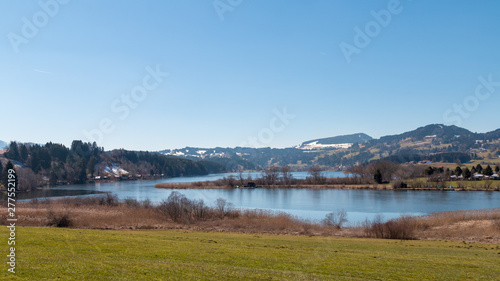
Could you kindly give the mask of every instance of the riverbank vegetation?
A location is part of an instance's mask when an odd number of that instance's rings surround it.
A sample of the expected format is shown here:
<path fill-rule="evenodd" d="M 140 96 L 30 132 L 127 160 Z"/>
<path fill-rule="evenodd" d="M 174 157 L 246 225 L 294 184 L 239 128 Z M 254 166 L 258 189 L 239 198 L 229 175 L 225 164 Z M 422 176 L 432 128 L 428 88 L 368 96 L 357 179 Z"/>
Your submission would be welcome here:
<path fill-rule="evenodd" d="M 53 200 L 35 200 L 17 203 L 16 208 L 18 216 L 18 225 L 33 226 L 67 227 L 85 229 L 179 229 L 203 231 L 248 233 L 354 237 L 361 238 L 375 238 L 433 240 L 453 240 L 500 243 L 500 208 L 480 210 L 457 211 L 431 214 L 417 217 L 403 217 L 386 221 L 379 217 L 371 221 L 353 224 L 348 223 L 349 218 L 344 210 L 338 210 L 329 214 L 322 221 L 304 221 L 285 213 L 265 210 L 242 210 L 234 208 L 230 203 L 222 199 L 217 199 L 209 205 L 202 200 L 191 200 L 175 190 L 166 201 L 155 204 L 149 201 L 139 201 L 132 199 L 120 201 L 114 196 L 108 194 L 104 196 L 64 198 Z M 1 215 L 0 224 L 7 224 L 7 215 Z M 4 206 L 0 211 L 3 214 L 7 214 Z"/>

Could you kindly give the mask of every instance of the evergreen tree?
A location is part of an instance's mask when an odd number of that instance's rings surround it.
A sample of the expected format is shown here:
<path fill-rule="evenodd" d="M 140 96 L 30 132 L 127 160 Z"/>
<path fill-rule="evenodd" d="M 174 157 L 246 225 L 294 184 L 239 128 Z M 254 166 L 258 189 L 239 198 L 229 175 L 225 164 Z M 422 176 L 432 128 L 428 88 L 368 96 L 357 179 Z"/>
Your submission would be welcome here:
<path fill-rule="evenodd" d="M 382 175 L 380 171 L 380 170 L 377 169 L 374 175 L 374 181 L 379 184 L 380 184 L 384 181 L 382 179 Z"/>
<path fill-rule="evenodd" d="M 8 188 L 8 179 L 9 171 L 10 169 L 14 169 L 14 165 L 10 162 L 12 161 L 8 161 L 6 165 L 2 171 L 1 176 L 1 181 L 5 188 Z M 16 189 L 17 187 L 17 175 L 16 177 Z"/>
<path fill-rule="evenodd" d="M 434 173 L 435 169 L 434 171 L 433 167 L 427 167 L 429 168 L 425 169 L 424 173 L 428 176 L 430 176 Z"/>
<path fill-rule="evenodd" d="M 21 162 L 26 164 L 26 163 L 28 159 L 28 150 L 25 144 L 20 144 L 19 155 L 20 153 L 20 160 Z"/>
<path fill-rule="evenodd" d="M 14 141 L 10 143 L 8 151 L 5 153 L 5 157 L 6 157 L 13 160 L 20 161 L 20 157 L 17 143 Z"/>
<path fill-rule="evenodd" d="M 497 165 L 495 169 L 496 174 L 497 173 L 500 172 L 500 167 Z"/>
<path fill-rule="evenodd" d="M 94 177 L 95 169 L 95 165 L 96 165 L 94 157 L 92 156 L 88 162 L 87 165 L 87 170 L 91 175 L 92 179 Z"/>
<path fill-rule="evenodd" d="M 31 154 L 30 161 L 29 165 L 32 170 L 37 174 L 42 168 L 41 162 L 38 150 L 34 150 Z"/>
<path fill-rule="evenodd" d="M 49 185 L 51 186 L 55 186 L 57 183 L 57 176 L 53 168 L 52 170 L 51 168 L 49 180 Z"/>
<path fill-rule="evenodd" d="M 80 163 L 78 178 L 78 183 L 85 183 L 87 178 L 86 167 L 85 162 L 84 164 L 83 159 Z"/>
<path fill-rule="evenodd" d="M 483 171 L 483 169 L 481 165 L 479 163 L 476 167 L 477 174 L 478 173 L 482 173 Z"/>
<path fill-rule="evenodd" d="M 455 175 L 458 176 L 462 175 L 462 171 L 463 172 L 461 168 L 458 166 L 457 166 L 455 170 Z"/>
<path fill-rule="evenodd" d="M 493 170 L 489 164 L 484 170 L 484 172 L 483 170 L 485 176 L 489 176 L 493 175 Z"/>
<path fill-rule="evenodd" d="M 463 171 L 463 173 L 464 179 L 468 179 L 472 176 L 472 172 L 469 170 L 470 169 L 466 167 Z"/>
<path fill-rule="evenodd" d="M 3 175 L 3 165 L 1 161 L 0 162 L 0 177 L 4 176 Z M 3 185 L 3 181 L 1 177 L 0 180 L 0 184 Z"/>

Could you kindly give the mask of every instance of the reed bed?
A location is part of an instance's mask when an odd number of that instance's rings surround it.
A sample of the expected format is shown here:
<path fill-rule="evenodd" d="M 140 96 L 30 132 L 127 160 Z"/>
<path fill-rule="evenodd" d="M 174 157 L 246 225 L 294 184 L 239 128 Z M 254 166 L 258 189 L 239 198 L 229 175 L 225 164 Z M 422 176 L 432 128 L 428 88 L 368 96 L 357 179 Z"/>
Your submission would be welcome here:
<path fill-rule="evenodd" d="M 223 199 L 218 199 L 215 206 L 207 206 L 202 200 L 191 200 L 177 192 L 172 192 L 171 196 L 163 202 L 154 204 L 150 201 L 138 201 L 134 199 L 118 200 L 116 196 L 111 195 L 87 197 L 71 197 L 52 200 L 34 200 L 18 203 L 16 209 L 18 216 L 18 225 L 27 226 L 67 227 L 89 229 L 186 229 L 206 231 L 275 234 L 363 237 L 394 239 L 443 240 L 456 240 L 500 243 L 500 208 L 435 213 L 417 217 L 405 216 L 385 222 L 381 217 L 349 227 L 334 222 L 346 222 L 348 218 L 341 212 L 329 214 L 322 222 L 305 221 L 286 213 L 266 210 L 242 210 L 234 208 L 231 204 Z M 7 224 L 7 212 L 3 206 L 1 209 L 0 224 Z"/>

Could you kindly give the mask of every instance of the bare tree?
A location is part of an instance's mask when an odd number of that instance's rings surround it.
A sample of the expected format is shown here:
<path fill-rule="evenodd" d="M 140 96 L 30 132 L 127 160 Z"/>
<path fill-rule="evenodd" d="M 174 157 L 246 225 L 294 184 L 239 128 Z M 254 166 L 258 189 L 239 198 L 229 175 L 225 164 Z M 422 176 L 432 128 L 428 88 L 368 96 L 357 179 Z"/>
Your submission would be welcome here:
<path fill-rule="evenodd" d="M 36 175 L 31 169 L 27 168 L 19 168 L 18 170 L 17 168 L 19 182 L 18 183 L 18 189 L 21 190 L 27 190 L 32 189 L 39 186 L 41 181 L 41 177 L 40 175 Z"/>
<path fill-rule="evenodd" d="M 284 185 L 287 186 L 289 186 L 290 185 L 293 178 L 292 174 L 291 173 L 291 168 L 287 165 L 281 167 L 282 180 Z"/>
<path fill-rule="evenodd" d="M 321 184 L 325 183 L 326 179 L 323 174 L 322 169 L 318 166 L 314 166 L 309 169 L 310 178 L 314 184 Z"/>
<path fill-rule="evenodd" d="M 222 198 L 218 198 L 216 201 L 216 207 L 215 207 L 221 218 L 225 217 L 225 216 L 233 210 L 233 204 Z"/>
<path fill-rule="evenodd" d="M 274 186 L 277 182 L 279 175 L 280 168 L 276 167 L 273 166 L 266 170 L 264 172 L 262 176 L 264 181 L 267 186 Z"/>
<path fill-rule="evenodd" d="M 236 180 L 234 176 L 233 175 L 229 175 L 227 178 L 225 177 L 222 179 L 225 181 L 226 185 L 231 187 L 231 188 L 235 186 L 236 184 Z"/>
<path fill-rule="evenodd" d="M 244 183 L 245 179 L 243 177 L 243 172 L 240 170 L 238 173 L 238 179 L 240 183 L 240 186 L 244 186 L 246 184 Z"/>
<path fill-rule="evenodd" d="M 323 224 L 328 227 L 333 227 L 337 229 L 341 229 L 344 223 L 348 222 L 347 217 L 347 213 L 343 208 L 342 210 L 335 212 L 328 213 L 323 221 Z"/>

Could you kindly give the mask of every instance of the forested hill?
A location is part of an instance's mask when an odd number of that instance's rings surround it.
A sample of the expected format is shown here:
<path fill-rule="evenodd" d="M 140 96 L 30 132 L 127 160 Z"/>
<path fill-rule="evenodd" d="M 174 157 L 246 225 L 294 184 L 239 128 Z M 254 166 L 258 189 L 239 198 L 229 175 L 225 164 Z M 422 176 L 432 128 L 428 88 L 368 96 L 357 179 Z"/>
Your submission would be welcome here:
<path fill-rule="evenodd" d="M 70 148 L 60 144 L 50 143 L 43 145 L 17 143 L 11 142 L 8 149 L 0 159 L 4 167 L 9 160 L 18 166 L 21 177 L 25 182 L 21 186 L 27 188 L 50 184 L 84 183 L 97 177 L 115 179 L 131 179 L 157 177 L 171 177 L 205 175 L 211 173 L 218 173 L 226 171 L 223 165 L 210 161 L 197 161 L 162 155 L 158 153 L 139 151 L 116 150 L 105 152 L 103 148 L 93 144 L 74 140 Z"/>
<path fill-rule="evenodd" d="M 379 143 L 385 143 L 389 144 L 410 138 L 414 141 L 421 141 L 429 137 L 435 137 L 440 139 L 440 141 L 448 142 L 453 139 L 462 136 L 462 137 L 473 136 L 473 133 L 466 129 L 455 126 L 447 126 L 439 124 L 433 124 L 422 127 L 420 127 L 414 130 L 400 134 L 394 135 L 384 136 L 377 140 L 374 140 L 374 142 Z"/>

